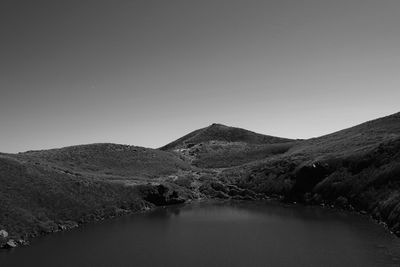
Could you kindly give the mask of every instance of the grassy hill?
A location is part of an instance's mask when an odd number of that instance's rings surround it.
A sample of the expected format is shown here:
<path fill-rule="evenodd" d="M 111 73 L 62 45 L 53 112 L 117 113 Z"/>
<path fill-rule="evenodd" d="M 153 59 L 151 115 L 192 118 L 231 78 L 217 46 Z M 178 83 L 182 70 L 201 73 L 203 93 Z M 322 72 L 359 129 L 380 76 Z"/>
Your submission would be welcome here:
<path fill-rule="evenodd" d="M 281 154 L 225 170 L 220 174 L 219 179 L 243 188 L 268 195 L 281 195 L 285 200 L 317 204 L 333 205 L 348 209 L 356 209 L 370 214 L 378 220 L 386 222 L 390 228 L 400 235 L 400 113 L 364 123 L 357 126 L 328 135 L 303 141 L 295 145 L 286 152 Z"/>
<path fill-rule="evenodd" d="M 24 162 L 32 163 L 46 167 L 77 174 L 108 178 L 117 177 L 123 177 L 128 179 L 137 178 L 148 178 L 157 177 L 161 175 L 167 175 L 176 172 L 179 168 L 184 170 L 190 168 L 189 164 L 183 161 L 175 154 L 165 151 L 134 146 L 111 144 L 103 143 L 105 144 L 95 144 L 74 146 L 57 149 L 34 151 L 30 151 L 10 156 Z"/>
<path fill-rule="evenodd" d="M 161 150 L 177 152 L 190 160 L 194 166 L 205 168 L 222 168 L 240 165 L 256 160 L 261 159 L 288 151 L 293 145 L 297 143 L 296 140 L 260 134 L 239 128 L 226 126 L 221 124 L 212 124 L 212 125 L 192 132 L 161 148 Z"/>
<path fill-rule="evenodd" d="M 187 148 L 194 145 L 199 144 L 203 142 L 218 141 L 227 142 L 241 142 L 249 144 L 268 144 L 281 143 L 294 141 L 290 139 L 277 137 L 260 134 L 254 132 L 239 128 L 226 126 L 221 124 L 215 123 L 209 126 L 192 132 L 160 148 L 162 150 L 171 150 L 179 148 Z"/>
<path fill-rule="evenodd" d="M 13 239 L 27 239 L 28 237 L 72 227 L 84 222 L 102 219 L 133 211 L 145 209 L 154 204 L 152 200 L 156 200 L 158 204 L 165 204 L 177 188 L 167 183 L 162 184 L 154 179 L 190 170 L 190 166 L 172 153 L 151 149 L 129 146 L 110 144 L 93 144 L 40 151 L 32 151 L 16 154 L 0 154 L 0 229 L 5 229 Z"/>
<path fill-rule="evenodd" d="M 347 156 L 345 155 L 364 151 L 373 148 L 383 142 L 397 139 L 400 135 L 400 112 L 386 117 L 369 121 L 353 127 L 320 137 L 306 140 L 291 150 L 292 153 L 295 153 L 315 156 L 317 154 L 321 155 L 326 154 L 334 154 L 340 156 Z"/>

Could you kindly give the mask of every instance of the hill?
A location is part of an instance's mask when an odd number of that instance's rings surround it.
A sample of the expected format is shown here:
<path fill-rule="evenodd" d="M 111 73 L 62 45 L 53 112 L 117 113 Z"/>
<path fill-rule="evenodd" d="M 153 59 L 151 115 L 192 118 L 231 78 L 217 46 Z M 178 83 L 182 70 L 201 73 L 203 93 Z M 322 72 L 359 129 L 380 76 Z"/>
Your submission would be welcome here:
<path fill-rule="evenodd" d="M 196 130 L 160 148 L 162 150 L 171 150 L 179 148 L 187 148 L 200 143 L 213 141 L 232 142 L 241 142 L 249 144 L 269 144 L 289 142 L 294 140 L 284 138 L 271 136 L 267 135 L 259 134 L 254 132 L 239 128 L 226 126 L 221 124 L 215 123 L 207 127 Z"/>
<path fill-rule="evenodd" d="M 139 147 L 111 144 L 94 144 L 39 151 L 32 151 L 16 154 L 0 154 L 0 229 L 6 230 L 12 239 L 28 239 L 29 237 L 65 229 L 90 221 L 102 219 L 134 211 L 146 209 L 154 205 L 162 205 L 179 202 L 182 195 L 188 197 L 190 192 L 186 195 L 185 190 L 168 183 L 168 175 L 179 175 L 190 170 L 190 166 L 172 153 Z M 0 239 L 0 246 L 6 241 Z"/>
<path fill-rule="evenodd" d="M 374 120 L 340 131 L 324 136 L 307 140 L 300 142 L 282 154 L 228 169 L 219 174 L 218 180 L 245 189 L 271 196 L 279 196 L 287 201 L 291 201 L 334 206 L 368 213 L 376 219 L 384 222 L 396 233 L 400 235 L 400 112 L 386 117 Z"/>
<path fill-rule="evenodd" d="M 320 137 L 306 140 L 291 150 L 292 153 L 301 153 L 315 156 L 317 154 L 332 154 L 346 156 L 346 154 L 350 154 L 359 152 L 370 149 L 384 142 L 397 139 L 400 135 L 400 113 L 396 113 L 385 117 L 369 121 L 353 127 Z"/>
<path fill-rule="evenodd" d="M 203 168 L 219 168 L 230 167 L 244 164 L 256 160 L 265 158 L 274 155 L 283 153 L 289 150 L 299 140 L 294 140 L 255 133 L 241 128 L 231 127 L 220 124 L 213 124 L 209 126 L 192 132 L 165 146 L 159 149 L 167 151 L 173 151 L 185 157 L 195 166 Z"/>
<path fill-rule="evenodd" d="M 33 163 L 47 168 L 51 168 L 78 174 L 85 175 L 110 178 L 111 177 L 122 177 L 130 179 L 137 178 L 150 178 L 173 173 L 180 169 L 185 170 L 190 168 L 189 164 L 183 161 L 175 154 L 165 151 L 134 146 L 104 143 L 102 144 L 93 144 L 67 147 L 58 149 L 35 151 L 30 151 L 9 156 L 24 162 Z"/>

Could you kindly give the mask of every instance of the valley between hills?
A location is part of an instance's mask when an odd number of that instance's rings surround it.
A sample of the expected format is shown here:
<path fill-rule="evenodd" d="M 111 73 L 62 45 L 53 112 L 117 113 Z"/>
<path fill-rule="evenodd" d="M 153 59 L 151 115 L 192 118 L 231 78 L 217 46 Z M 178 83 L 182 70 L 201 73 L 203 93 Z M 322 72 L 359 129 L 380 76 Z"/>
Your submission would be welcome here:
<path fill-rule="evenodd" d="M 0 153 L 0 247 L 13 247 L 25 244 L 33 237 L 76 227 L 86 223 L 151 209 L 155 207 L 208 199 L 228 199 L 248 201 L 263 200 L 273 200 L 311 205 L 319 205 L 362 213 L 381 223 L 395 234 L 400 236 L 400 112 L 392 115 L 371 121 L 321 137 L 304 140 L 294 140 L 255 133 L 247 130 L 216 124 L 194 131 L 158 149 L 114 144 L 93 144 L 12 154 Z"/>

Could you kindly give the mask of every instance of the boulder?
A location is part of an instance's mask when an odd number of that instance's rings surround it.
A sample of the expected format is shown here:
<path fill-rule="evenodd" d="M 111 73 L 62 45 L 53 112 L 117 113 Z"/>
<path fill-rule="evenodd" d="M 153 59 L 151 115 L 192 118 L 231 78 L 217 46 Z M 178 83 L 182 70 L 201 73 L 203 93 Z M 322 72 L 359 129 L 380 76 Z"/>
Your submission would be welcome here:
<path fill-rule="evenodd" d="M 162 206 L 176 204 L 183 203 L 187 200 L 185 196 L 181 196 L 182 192 L 173 189 L 168 186 L 162 184 L 154 185 L 148 184 L 150 185 L 142 185 L 138 186 L 139 189 L 143 197 L 143 199 L 157 206 Z"/>
<path fill-rule="evenodd" d="M 12 239 L 10 239 L 10 241 L 9 239 L 5 245 L 5 248 L 13 248 L 17 247 L 17 242 Z"/>
<path fill-rule="evenodd" d="M 4 230 L 0 230 L 0 248 L 2 248 L 6 245 L 7 241 L 8 233 Z"/>
<path fill-rule="evenodd" d="M 348 199 L 346 197 L 340 196 L 335 200 L 335 205 L 341 208 L 346 208 L 348 205 Z"/>
<path fill-rule="evenodd" d="M 4 230 L 0 230 L 0 238 L 7 238 L 8 236 L 8 232 Z"/>

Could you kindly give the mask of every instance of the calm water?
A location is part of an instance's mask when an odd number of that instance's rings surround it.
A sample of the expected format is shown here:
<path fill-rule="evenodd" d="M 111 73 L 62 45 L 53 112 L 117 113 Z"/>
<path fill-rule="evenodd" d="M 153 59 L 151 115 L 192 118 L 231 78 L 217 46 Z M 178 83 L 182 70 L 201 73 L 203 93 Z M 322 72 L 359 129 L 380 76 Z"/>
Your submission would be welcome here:
<path fill-rule="evenodd" d="M 31 246 L 8 251 L 0 251 L 0 266 L 72 266 L 210 266 L 363 266 L 400 266 L 400 240 L 389 234 L 384 229 L 365 218 L 351 214 L 326 210 L 317 207 L 285 206 L 278 204 L 252 203 L 198 203 L 189 205 L 163 208 L 147 213 L 134 215 L 89 225 L 63 233 L 57 233 L 34 240 Z"/>

